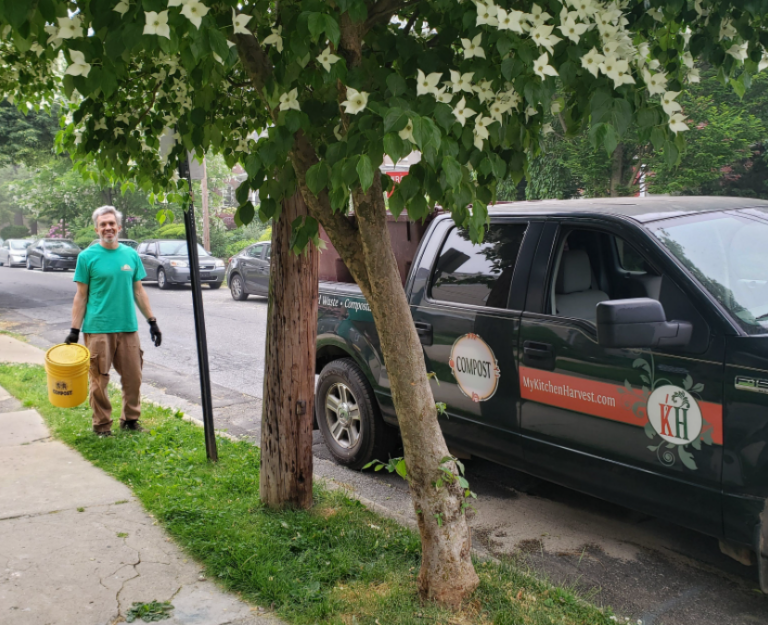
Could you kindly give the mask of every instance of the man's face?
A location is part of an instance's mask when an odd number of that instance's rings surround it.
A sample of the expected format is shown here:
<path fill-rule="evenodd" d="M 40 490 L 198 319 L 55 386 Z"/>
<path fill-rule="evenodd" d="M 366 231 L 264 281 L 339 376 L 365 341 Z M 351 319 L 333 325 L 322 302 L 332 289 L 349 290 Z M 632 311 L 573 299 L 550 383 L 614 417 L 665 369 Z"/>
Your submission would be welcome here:
<path fill-rule="evenodd" d="M 121 228 L 117 223 L 116 218 L 114 213 L 106 213 L 97 219 L 96 231 L 101 241 L 111 243 L 117 240 Z"/>

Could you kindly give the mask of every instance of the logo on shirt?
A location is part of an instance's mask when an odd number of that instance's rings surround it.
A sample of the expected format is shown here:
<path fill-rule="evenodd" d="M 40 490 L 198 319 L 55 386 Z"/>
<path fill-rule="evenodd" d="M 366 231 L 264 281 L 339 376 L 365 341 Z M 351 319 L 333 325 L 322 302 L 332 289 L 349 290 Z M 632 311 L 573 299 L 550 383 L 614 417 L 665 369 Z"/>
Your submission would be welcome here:
<path fill-rule="evenodd" d="M 130 265 L 126 264 L 121 267 L 122 272 L 123 271 L 132 271 L 132 267 Z"/>

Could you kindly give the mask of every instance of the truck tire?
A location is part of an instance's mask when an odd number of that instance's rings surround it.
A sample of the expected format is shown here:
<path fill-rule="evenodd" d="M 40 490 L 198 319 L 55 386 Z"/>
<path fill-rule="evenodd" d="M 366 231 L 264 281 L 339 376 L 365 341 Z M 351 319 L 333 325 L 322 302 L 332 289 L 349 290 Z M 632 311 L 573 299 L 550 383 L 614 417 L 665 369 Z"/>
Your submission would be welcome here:
<path fill-rule="evenodd" d="M 315 410 L 317 422 L 327 448 L 338 463 L 356 470 L 362 469 L 365 465 L 374 460 L 386 461 L 398 442 L 397 431 L 383 421 L 372 389 L 359 367 L 350 359 L 339 359 L 328 363 L 319 375 L 315 401 Z"/>

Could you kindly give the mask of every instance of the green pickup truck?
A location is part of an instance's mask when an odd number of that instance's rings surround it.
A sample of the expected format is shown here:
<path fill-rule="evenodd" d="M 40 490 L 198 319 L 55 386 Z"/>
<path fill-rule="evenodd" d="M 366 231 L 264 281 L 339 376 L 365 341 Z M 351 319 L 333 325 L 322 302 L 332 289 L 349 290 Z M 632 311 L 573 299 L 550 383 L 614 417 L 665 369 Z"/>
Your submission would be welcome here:
<path fill-rule="evenodd" d="M 438 215 L 424 230 L 412 258 L 400 259 L 406 293 L 432 382 L 435 401 L 446 404 L 440 421 L 447 443 L 456 452 L 484 458 L 720 538 L 722 551 L 757 566 L 762 590 L 768 593 L 768 201 L 721 197 L 654 197 L 517 203 L 490 207 L 490 225 L 483 243 L 476 246 L 448 215 Z M 354 284 L 321 280 L 319 294 L 316 418 L 327 447 L 338 462 L 357 469 L 376 458 L 384 459 L 397 443 L 397 420 L 378 337 L 368 305 Z"/>

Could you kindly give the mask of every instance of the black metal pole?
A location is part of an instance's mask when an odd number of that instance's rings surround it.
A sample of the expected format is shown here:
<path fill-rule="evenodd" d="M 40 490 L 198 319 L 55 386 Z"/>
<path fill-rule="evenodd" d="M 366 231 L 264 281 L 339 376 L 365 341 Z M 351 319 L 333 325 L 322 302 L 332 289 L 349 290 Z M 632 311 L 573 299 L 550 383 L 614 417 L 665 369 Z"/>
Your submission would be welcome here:
<path fill-rule="evenodd" d="M 193 298 L 193 306 L 197 347 L 203 417 L 206 452 L 208 460 L 217 461 L 218 457 L 215 437 L 206 334 L 202 296 L 193 201 L 192 200 L 192 181 L 189 160 L 179 161 L 179 177 L 187 180 L 190 192 L 190 201 L 187 209 L 184 213 L 185 232 L 188 250 L 189 267 Z"/>

